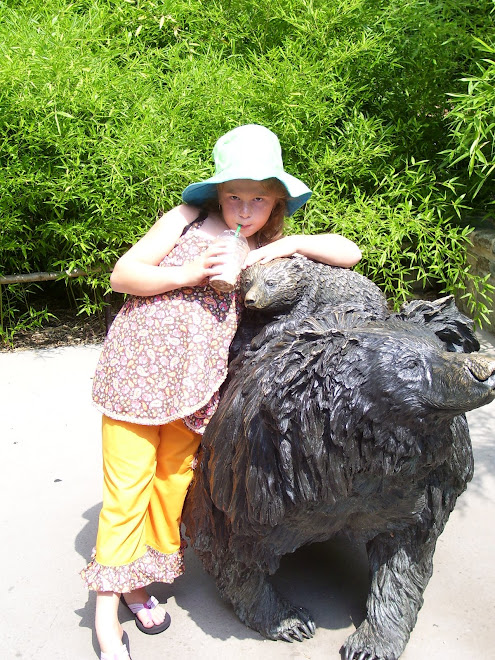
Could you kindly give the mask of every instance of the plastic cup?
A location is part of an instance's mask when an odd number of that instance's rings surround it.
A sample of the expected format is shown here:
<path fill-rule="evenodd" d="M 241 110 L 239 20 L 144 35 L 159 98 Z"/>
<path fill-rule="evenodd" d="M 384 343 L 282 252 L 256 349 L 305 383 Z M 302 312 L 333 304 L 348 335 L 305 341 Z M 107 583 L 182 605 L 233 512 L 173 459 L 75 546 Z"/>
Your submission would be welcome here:
<path fill-rule="evenodd" d="M 210 285 L 216 290 L 222 292 L 229 292 L 234 289 L 243 264 L 249 251 L 249 247 L 246 238 L 241 235 L 238 231 L 228 230 L 221 233 L 215 240 L 215 244 L 225 245 L 229 250 L 225 255 L 225 261 L 222 267 L 222 273 L 210 277 Z"/>

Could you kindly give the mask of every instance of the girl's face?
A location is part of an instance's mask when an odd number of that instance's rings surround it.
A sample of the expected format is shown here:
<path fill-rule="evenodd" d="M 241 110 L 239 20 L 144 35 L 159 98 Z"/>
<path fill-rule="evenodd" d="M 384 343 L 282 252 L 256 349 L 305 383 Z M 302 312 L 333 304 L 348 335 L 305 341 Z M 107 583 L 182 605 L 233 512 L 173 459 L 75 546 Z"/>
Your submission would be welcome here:
<path fill-rule="evenodd" d="M 265 225 L 278 198 L 275 193 L 267 190 L 260 182 L 247 179 L 237 179 L 218 185 L 218 198 L 224 220 L 229 228 L 235 230 L 240 223 L 242 227 L 241 234 L 247 237 L 253 236 Z"/>

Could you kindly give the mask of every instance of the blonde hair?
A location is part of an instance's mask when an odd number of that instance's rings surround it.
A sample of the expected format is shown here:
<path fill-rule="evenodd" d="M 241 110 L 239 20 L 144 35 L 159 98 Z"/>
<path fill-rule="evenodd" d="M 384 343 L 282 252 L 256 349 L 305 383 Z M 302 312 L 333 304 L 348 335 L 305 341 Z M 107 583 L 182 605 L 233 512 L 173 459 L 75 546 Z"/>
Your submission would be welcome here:
<path fill-rule="evenodd" d="M 284 225 L 284 218 L 287 212 L 287 208 L 288 192 L 284 185 L 276 178 L 269 178 L 260 182 L 265 191 L 276 195 L 276 200 L 272 209 L 270 216 L 268 220 L 258 233 L 258 242 L 261 246 L 274 241 L 282 237 Z"/>

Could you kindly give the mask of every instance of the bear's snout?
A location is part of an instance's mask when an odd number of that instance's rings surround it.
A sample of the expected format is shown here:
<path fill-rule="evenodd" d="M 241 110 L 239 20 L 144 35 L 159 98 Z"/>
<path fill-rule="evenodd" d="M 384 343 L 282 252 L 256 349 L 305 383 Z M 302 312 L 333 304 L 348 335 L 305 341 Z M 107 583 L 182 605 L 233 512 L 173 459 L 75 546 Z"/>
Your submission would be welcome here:
<path fill-rule="evenodd" d="M 244 303 L 245 307 L 250 308 L 261 308 L 263 304 L 260 304 L 260 297 L 254 287 L 251 287 L 245 295 L 244 298 Z"/>

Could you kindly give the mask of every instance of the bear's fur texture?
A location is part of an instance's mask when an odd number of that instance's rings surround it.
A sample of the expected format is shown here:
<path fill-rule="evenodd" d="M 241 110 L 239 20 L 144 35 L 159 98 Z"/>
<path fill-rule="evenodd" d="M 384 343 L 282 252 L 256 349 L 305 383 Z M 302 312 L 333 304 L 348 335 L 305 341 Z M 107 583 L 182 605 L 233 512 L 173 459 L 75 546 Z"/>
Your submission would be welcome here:
<path fill-rule="evenodd" d="M 252 267 L 243 275 L 247 305 L 273 311 L 272 321 L 250 342 L 250 336 L 259 329 L 254 322 L 240 330 L 229 378 L 217 411 L 205 432 L 201 460 L 188 495 L 183 519 L 194 549 L 242 621 L 269 639 L 300 639 L 314 635 L 315 627 L 309 612 L 288 602 L 266 579 L 278 569 L 280 558 L 303 545 L 342 534 L 366 543 L 371 576 L 366 618 L 341 648 L 346 660 L 396 660 L 403 651 L 414 626 L 431 572 L 435 545 L 460 494 L 473 475 L 473 456 L 464 412 L 486 404 L 495 397 L 495 362 L 468 352 L 479 349 L 471 321 L 459 313 L 450 297 L 433 302 L 417 301 L 405 304 L 399 314 L 388 313 L 383 295 L 367 280 L 353 272 L 306 261 L 301 275 L 301 260 L 292 258 Z"/>

